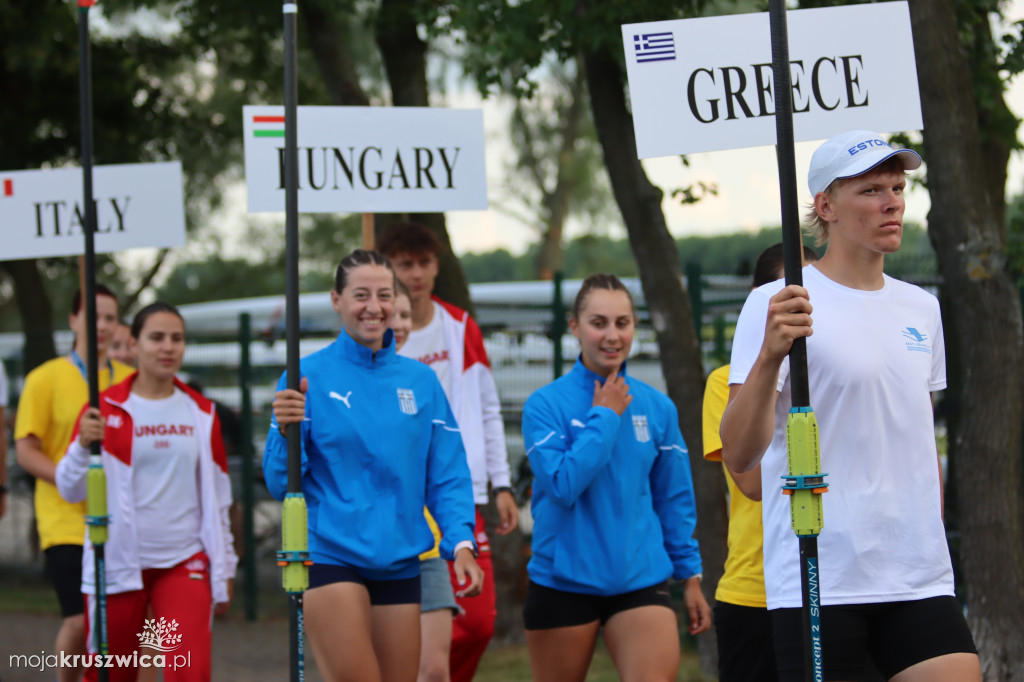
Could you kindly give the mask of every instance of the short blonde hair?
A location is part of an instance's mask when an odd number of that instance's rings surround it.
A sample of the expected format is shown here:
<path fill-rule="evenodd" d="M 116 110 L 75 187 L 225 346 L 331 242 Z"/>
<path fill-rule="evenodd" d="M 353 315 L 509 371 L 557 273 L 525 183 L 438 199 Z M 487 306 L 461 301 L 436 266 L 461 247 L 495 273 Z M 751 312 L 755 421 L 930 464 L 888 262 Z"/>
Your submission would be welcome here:
<path fill-rule="evenodd" d="M 805 235 L 813 239 L 814 246 L 820 247 L 828 242 L 828 224 L 817 212 L 814 201 L 811 201 L 805 214 L 803 219 L 802 230 Z"/>

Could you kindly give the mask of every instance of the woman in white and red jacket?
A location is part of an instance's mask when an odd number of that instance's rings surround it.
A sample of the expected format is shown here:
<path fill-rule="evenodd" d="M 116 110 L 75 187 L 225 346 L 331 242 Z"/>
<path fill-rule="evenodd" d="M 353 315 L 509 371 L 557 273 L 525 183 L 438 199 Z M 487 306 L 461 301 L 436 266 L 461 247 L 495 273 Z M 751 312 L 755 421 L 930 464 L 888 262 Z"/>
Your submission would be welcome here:
<path fill-rule="evenodd" d="M 142 309 L 133 320 L 130 342 L 138 356 L 138 372 L 101 394 L 99 408 L 84 408 L 66 455 L 57 468 L 56 481 L 61 494 L 70 502 L 85 500 L 90 443 L 102 441 L 102 463 L 106 472 L 109 536 L 106 546 L 107 619 L 109 653 L 116 655 L 133 655 L 143 664 L 162 653 L 165 662 L 164 679 L 170 682 L 210 680 L 211 610 L 224 611 L 229 604 L 237 558 L 234 551 L 228 513 L 231 497 L 225 452 L 213 403 L 176 379 L 185 351 L 184 322 L 178 310 L 169 304 L 159 302 Z M 94 617 L 94 553 L 86 536 L 82 587 L 87 599 L 87 621 Z M 119 665 L 109 670 L 111 682 L 135 682 L 137 669 Z M 95 636 L 88 632 L 89 652 L 95 652 Z M 96 668 L 87 668 L 86 680 L 95 679 Z M 145 620 L 147 605 L 153 608 L 154 620 Z"/>

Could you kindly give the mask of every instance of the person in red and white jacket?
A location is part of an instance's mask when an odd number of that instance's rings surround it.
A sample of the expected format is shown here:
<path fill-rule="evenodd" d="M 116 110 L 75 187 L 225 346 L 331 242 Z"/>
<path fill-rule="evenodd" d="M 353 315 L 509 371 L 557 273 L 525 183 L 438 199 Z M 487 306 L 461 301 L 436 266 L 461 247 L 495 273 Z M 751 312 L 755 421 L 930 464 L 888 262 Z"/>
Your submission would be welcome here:
<path fill-rule="evenodd" d="M 110 521 L 106 553 L 108 645 L 110 654 L 131 656 L 136 650 L 141 664 L 162 653 L 165 657 L 164 679 L 168 682 L 208 681 L 211 677 L 211 613 L 225 612 L 230 602 L 237 559 L 233 545 L 228 512 L 232 500 L 226 458 L 214 405 L 175 377 L 182 364 L 185 347 L 184 321 L 176 308 L 160 301 L 143 308 L 133 320 L 131 344 L 138 355 L 138 372 L 101 394 L 99 408 L 84 408 L 67 451 L 57 468 L 56 483 L 61 495 L 70 502 L 85 500 L 91 443 L 102 440 L 101 458 L 107 481 L 107 502 Z M 95 582 L 93 548 L 86 533 L 82 587 L 87 599 L 87 625 L 95 615 Z M 108 669 L 111 682 L 134 681 L 137 670 L 120 666 Z M 95 635 L 87 628 L 88 651 L 95 653 Z M 96 679 L 96 667 L 87 668 L 86 680 Z M 153 608 L 154 621 L 145 620 L 147 605 Z"/>
<path fill-rule="evenodd" d="M 493 493 L 500 521 L 497 531 L 501 536 L 510 533 L 518 525 L 518 509 L 510 485 L 511 479 L 499 398 L 479 327 L 467 312 L 432 295 L 434 283 L 439 271 L 440 241 L 427 227 L 416 223 L 396 223 L 388 228 L 378 246 L 393 264 L 398 278 L 409 290 L 412 309 L 412 330 L 399 354 L 426 363 L 435 371 L 449 401 L 461 432 L 473 484 L 474 500 L 477 506 L 475 535 L 479 550 L 478 563 L 485 573 L 483 592 L 477 597 L 456 599 L 462 611 L 454 618 L 450 660 L 450 679 L 456 682 L 467 682 L 473 678 L 480 659 L 493 634 L 496 615 L 494 577 L 489 542 L 480 508 L 489 502 L 488 485 Z M 433 679 L 446 679 L 442 674 L 427 676 Z"/>

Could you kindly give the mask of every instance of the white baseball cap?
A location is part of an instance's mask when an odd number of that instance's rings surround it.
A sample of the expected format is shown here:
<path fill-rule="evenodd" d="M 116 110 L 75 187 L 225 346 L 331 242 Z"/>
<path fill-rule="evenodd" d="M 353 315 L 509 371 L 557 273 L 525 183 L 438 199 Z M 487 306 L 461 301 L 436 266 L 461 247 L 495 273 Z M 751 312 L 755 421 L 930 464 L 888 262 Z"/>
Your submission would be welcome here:
<path fill-rule="evenodd" d="M 908 149 L 894 149 L 878 134 L 870 131 L 856 130 L 836 135 L 820 145 L 812 156 L 808 177 L 808 184 L 812 197 L 826 190 L 835 179 L 855 177 L 867 172 L 893 156 L 899 156 L 905 170 L 916 170 L 922 163 L 922 159 L 915 151 Z"/>

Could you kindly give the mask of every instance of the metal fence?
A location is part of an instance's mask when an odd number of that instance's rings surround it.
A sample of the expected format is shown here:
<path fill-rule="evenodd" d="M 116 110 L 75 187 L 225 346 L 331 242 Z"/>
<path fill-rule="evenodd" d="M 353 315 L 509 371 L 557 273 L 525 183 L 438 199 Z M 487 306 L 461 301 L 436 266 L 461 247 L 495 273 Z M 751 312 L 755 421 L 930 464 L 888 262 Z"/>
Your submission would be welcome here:
<path fill-rule="evenodd" d="M 181 307 L 189 333 L 183 372 L 185 380 L 196 382 L 207 396 L 220 404 L 235 498 L 239 503 L 234 527 L 244 558 L 236 594 L 244 597 L 248 614 L 255 618 L 257 587 L 278 585 L 279 576 L 271 561 L 279 543 L 280 504 L 270 499 L 263 485 L 260 468 L 274 390 L 285 365 L 285 342 L 280 325 L 281 300 L 254 300 Z M 578 352 L 578 342 L 565 328 L 565 312 L 581 283 L 577 281 L 474 285 L 470 290 L 501 400 L 511 465 L 514 477 L 525 455 L 520 426 L 522 407 L 528 395 L 572 367 Z M 688 274 L 688 287 L 698 323 L 703 357 L 707 371 L 727 361 L 732 330 L 749 287 L 749 277 L 704 275 L 692 270 Z M 12 447 L 8 459 L 10 485 L 6 514 L 0 522 L 0 566 L 40 570 L 32 507 L 32 480 L 17 467 Z M 631 353 L 630 373 L 660 390 L 664 390 L 658 350 L 639 280 L 624 280 L 635 299 L 640 320 Z M 325 295 L 304 295 L 301 352 L 303 357 L 333 342 L 339 325 Z M 12 386 L 11 406 L 15 406 L 21 373 L 17 357 L 12 354 L 14 335 L 0 335 L 0 359 L 5 357 Z M 59 334 L 58 351 L 66 351 L 71 343 L 66 334 Z"/>

